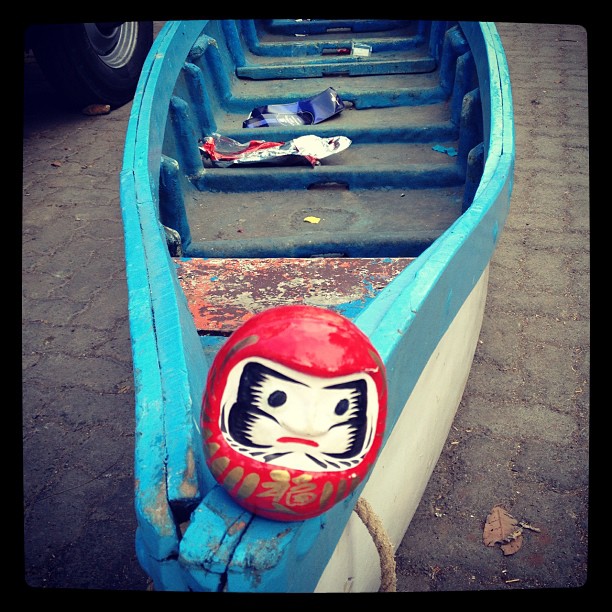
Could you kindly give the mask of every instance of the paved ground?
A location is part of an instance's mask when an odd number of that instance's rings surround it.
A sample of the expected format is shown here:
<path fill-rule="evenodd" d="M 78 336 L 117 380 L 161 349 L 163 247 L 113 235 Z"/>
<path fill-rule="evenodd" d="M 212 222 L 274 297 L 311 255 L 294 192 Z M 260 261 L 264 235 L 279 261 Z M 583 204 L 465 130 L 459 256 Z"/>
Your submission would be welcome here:
<path fill-rule="evenodd" d="M 420 506 L 396 555 L 399 591 L 519 591 L 554 588 L 565 596 L 576 593 L 589 577 L 588 552 L 590 323 L 590 257 L 587 56 L 587 32 L 579 26 L 503 23 L 497 25 L 506 50 L 512 78 L 516 119 L 516 176 L 510 216 L 491 266 L 488 304 L 474 366 L 450 436 Z M 58 107 L 33 58 L 26 58 L 23 139 L 22 277 L 23 572 L 21 582 L 28 587 L 54 589 L 146 590 L 147 582 L 134 553 L 133 470 L 133 390 L 118 179 L 130 105 L 98 118 L 68 113 Z M 496 504 L 536 529 L 524 529 L 522 549 L 506 557 L 498 547 L 484 547 L 482 533 L 487 514 Z"/>

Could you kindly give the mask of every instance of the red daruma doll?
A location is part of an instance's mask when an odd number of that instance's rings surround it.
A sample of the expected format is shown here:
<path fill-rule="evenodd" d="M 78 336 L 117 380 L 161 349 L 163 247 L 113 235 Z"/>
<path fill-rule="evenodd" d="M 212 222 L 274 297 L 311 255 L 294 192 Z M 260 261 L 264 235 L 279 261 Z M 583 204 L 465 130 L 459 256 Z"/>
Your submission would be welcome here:
<path fill-rule="evenodd" d="M 318 307 L 296 305 L 275 307 L 256 315 L 235 331 L 218 353 L 211 367 L 203 400 L 201 423 L 206 462 L 214 477 L 237 503 L 255 514 L 279 521 L 297 521 L 320 515 L 348 496 L 363 480 L 373 465 L 381 445 L 386 419 L 387 392 L 384 365 L 368 338 L 350 321 L 337 313 Z"/>

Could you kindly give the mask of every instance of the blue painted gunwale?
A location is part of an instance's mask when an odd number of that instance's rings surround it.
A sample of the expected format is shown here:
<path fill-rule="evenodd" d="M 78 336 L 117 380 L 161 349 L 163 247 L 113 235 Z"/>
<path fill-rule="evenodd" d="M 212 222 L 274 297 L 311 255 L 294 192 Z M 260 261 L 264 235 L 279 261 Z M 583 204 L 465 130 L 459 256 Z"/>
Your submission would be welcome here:
<path fill-rule="evenodd" d="M 135 506 L 138 519 L 137 548 L 139 559 L 159 590 L 209 590 L 311 592 L 334 549 L 364 483 L 351 497 L 320 517 L 299 523 L 278 523 L 255 517 L 237 507 L 213 481 L 203 465 L 200 436 L 193 418 L 197 415 L 209 363 L 197 336 L 159 224 L 157 195 L 167 103 L 183 60 L 204 22 L 168 23 L 158 37 L 144 67 L 128 125 L 123 167 L 120 178 L 136 394 Z M 485 115 L 489 127 L 485 169 L 472 205 L 441 237 L 403 272 L 353 321 L 369 336 L 385 361 L 389 382 L 388 437 L 426 361 L 489 262 L 508 212 L 514 161 L 514 140 L 510 83 L 501 43 L 493 25 L 486 23 L 460 23 L 476 60 Z M 202 500 L 193 514 L 187 537 L 180 541 L 177 522 L 188 517 L 175 517 L 168 501 L 168 489 L 180 488 L 186 500 Z M 174 454 L 185 457 L 183 473 L 173 473 L 167 457 Z M 229 526 L 248 523 L 232 537 Z M 172 57 L 162 54 L 172 40 Z M 205 555 L 204 551 L 217 547 L 216 556 Z M 268 550 L 262 553 L 262 542 L 268 542 Z"/>

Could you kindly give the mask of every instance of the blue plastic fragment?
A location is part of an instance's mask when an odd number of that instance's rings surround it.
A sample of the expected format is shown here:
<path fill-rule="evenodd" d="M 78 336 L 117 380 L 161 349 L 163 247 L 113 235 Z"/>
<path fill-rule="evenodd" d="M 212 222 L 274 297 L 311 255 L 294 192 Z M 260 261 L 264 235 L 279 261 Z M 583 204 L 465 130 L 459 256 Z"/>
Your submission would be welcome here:
<path fill-rule="evenodd" d="M 450 156 L 453 157 L 457 155 L 457 150 L 453 147 L 445 147 L 441 145 L 436 145 L 432 147 L 432 149 L 439 152 L 446 153 Z"/>
<path fill-rule="evenodd" d="M 247 119 L 243 123 L 243 128 L 249 128 L 266 127 L 274 125 L 307 125 L 320 123 L 341 112 L 345 106 L 334 88 L 330 87 L 319 94 L 309 99 L 285 104 L 273 104 L 254 108 Z"/>

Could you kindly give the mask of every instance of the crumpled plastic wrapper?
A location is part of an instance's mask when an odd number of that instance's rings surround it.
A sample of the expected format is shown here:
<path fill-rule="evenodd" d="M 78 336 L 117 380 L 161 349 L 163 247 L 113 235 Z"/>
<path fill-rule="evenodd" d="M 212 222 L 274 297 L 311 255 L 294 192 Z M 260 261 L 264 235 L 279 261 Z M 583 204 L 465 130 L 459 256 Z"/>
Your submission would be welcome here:
<path fill-rule="evenodd" d="M 312 98 L 290 103 L 282 104 L 273 104 L 254 108 L 247 119 L 243 123 L 243 128 L 257 128 L 281 125 L 307 125 L 320 123 L 338 114 L 346 107 L 334 88 L 330 87 Z"/>
<path fill-rule="evenodd" d="M 228 137 L 216 134 L 203 139 L 199 148 L 204 157 L 210 160 L 213 166 L 220 167 L 227 167 L 239 165 L 308 165 L 313 166 L 320 165 L 320 160 L 349 148 L 352 141 L 344 136 L 337 136 L 324 138 L 313 135 L 301 136 L 286 142 L 269 142 L 261 140 L 252 140 L 246 143 L 241 143 Z"/>

